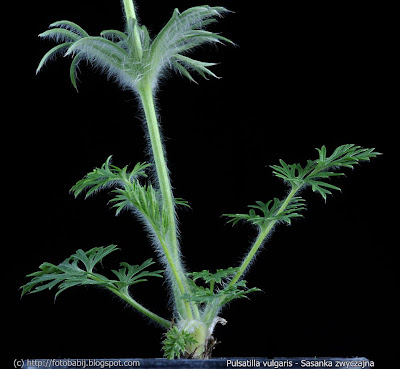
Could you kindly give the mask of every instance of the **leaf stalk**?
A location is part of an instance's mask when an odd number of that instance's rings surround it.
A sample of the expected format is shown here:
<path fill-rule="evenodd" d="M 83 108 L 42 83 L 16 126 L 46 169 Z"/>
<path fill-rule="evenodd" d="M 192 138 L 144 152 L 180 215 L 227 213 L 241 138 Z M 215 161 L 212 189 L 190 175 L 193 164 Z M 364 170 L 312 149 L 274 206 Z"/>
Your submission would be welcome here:
<path fill-rule="evenodd" d="M 123 293 L 113 288 L 108 288 L 109 290 L 118 296 L 129 304 L 141 313 L 154 321 L 159 324 L 166 328 L 168 328 L 171 326 L 171 322 L 165 319 L 154 313 L 149 310 L 132 298 L 129 294 Z"/>
<path fill-rule="evenodd" d="M 171 322 L 163 318 L 146 308 L 131 297 L 128 292 L 121 291 L 113 287 L 105 285 L 106 288 L 113 293 L 122 299 L 138 311 L 152 320 L 164 327 L 169 329 Z M 88 273 L 87 276 L 91 279 L 98 281 L 102 280 L 91 273 Z"/>
<path fill-rule="evenodd" d="M 242 276 L 245 272 L 261 246 L 264 242 L 270 232 L 278 221 L 279 220 L 270 220 L 266 225 L 262 227 L 259 234 L 250 250 L 244 259 L 237 272 L 228 285 L 228 287 L 234 285 Z M 293 186 L 290 192 L 278 210 L 276 214 L 277 216 L 284 211 L 290 202 L 301 187 L 302 186 L 296 185 L 298 186 Z"/>

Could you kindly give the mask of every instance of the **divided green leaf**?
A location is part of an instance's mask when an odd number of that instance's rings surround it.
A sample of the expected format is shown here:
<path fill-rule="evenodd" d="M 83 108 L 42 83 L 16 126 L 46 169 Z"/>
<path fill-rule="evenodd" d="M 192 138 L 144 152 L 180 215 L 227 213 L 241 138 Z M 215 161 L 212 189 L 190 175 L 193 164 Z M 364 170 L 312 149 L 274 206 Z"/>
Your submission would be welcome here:
<path fill-rule="evenodd" d="M 158 236 L 162 238 L 167 232 L 169 224 L 169 219 L 165 211 L 160 190 L 156 189 L 150 184 L 141 184 L 138 179 L 147 177 L 145 170 L 152 164 L 146 163 L 137 163 L 130 172 L 127 166 L 120 168 L 111 164 L 111 155 L 100 168 L 96 168 L 73 186 L 71 190 L 76 197 L 86 190 L 86 198 L 91 195 L 103 189 L 115 188 L 117 189 L 109 191 L 115 196 L 109 201 L 116 210 L 116 216 L 126 210 L 130 211 L 133 210 L 139 212 L 141 219 L 145 219 Z M 190 207 L 186 200 L 179 198 L 175 198 L 175 204 L 183 206 Z"/>
<path fill-rule="evenodd" d="M 274 175 L 288 182 L 294 187 L 299 189 L 306 185 L 310 185 L 313 191 L 319 193 L 325 201 L 328 195 L 333 193 L 329 190 L 340 190 L 340 188 L 331 184 L 326 182 L 325 180 L 335 176 L 341 176 L 345 173 L 332 171 L 342 167 L 347 168 L 354 168 L 354 165 L 358 164 L 362 161 L 367 161 L 381 154 L 371 149 L 366 149 L 352 144 L 348 144 L 337 147 L 334 151 L 331 156 L 327 156 L 327 151 L 325 146 L 316 149 L 319 154 L 319 158 L 313 161 L 309 160 L 304 168 L 299 164 L 287 164 L 282 160 L 280 160 L 280 165 L 271 165 Z"/>
<path fill-rule="evenodd" d="M 58 285 L 58 291 L 55 295 L 56 298 L 60 293 L 73 286 L 90 285 L 98 285 L 106 288 L 128 293 L 127 288 L 134 284 L 147 281 L 146 277 L 162 277 L 161 270 L 151 272 L 144 270 L 153 264 L 152 259 L 148 259 L 142 265 L 130 265 L 126 263 L 121 263 L 122 268 L 117 271 L 113 270 L 113 273 L 117 276 L 118 280 L 113 280 L 93 271 L 94 267 L 106 256 L 118 249 L 116 245 L 110 245 L 106 247 L 100 247 L 94 248 L 86 252 L 80 249 L 75 253 L 58 265 L 51 264 L 46 262 L 40 265 L 39 270 L 26 276 L 33 278 L 22 287 L 22 296 L 28 293 L 34 293 L 49 289 L 49 290 Z"/>
<path fill-rule="evenodd" d="M 231 219 L 226 222 L 235 225 L 240 221 L 247 221 L 264 229 L 271 221 L 283 221 L 290 225 L 292 218 L 298 218 L 303 216 L 299 212 L 305 209 L 304 199 L 300 197 L 293 197 L 289 203 L 287 204 L 282 200 L 276 198 L 265 203 L 256 200 L 256 205 L 249 205 L 250 210 L 248 214 L 225 214 L 223 215 Z M 259 210 L 259 213 L 258 213 L 254 210 Z"/>
<path fill-rule="evenodd" d="M 45 262 L 39 266 L 40 271 L 29 274 L 27 277 L 33 277 L 30 282 L 21 287 L 22 291 L 22 296 L 27 293 L 35 293 L 46 289 L 50 290 L 58 284 L 58 291 L 55 296 L 57 297 L 60 293 L 71 287 L 81 285 L 97 285 L 110 286 L 111 281 L 103 276 L 93 272 L 93 267 L 106 256 L 112 252 L 118 250 L 117 245 L 109 245 L 111 246 L 94 248 L 86 252 L 79 250 L 71 256 L 58 265 Z M 80 261 L 83 265 L 79 265 Z"/>
<path fill-rule="evenodd" d="M 340 188 L 326 181 L 333 177 L 345 175 L 343 173 L 333 171 L 343 167 L 350 168 L 362 161 L 365 161 L 380 155 L 372 149 L 365 149 L 355 145 L 351 144 L 340 146 L 334 150 L 331 156 L 327 156 L 327 151 L 324 145 L 321 149 L 316 149 L 319 154 L 319 158 L 313 161 L 309 159 L 304 167 L 299 164 L 288 164 L 281 159 L 279 165 L 272 165 L 273 173 L 275 176 L 282 179 L 290 184 L 295 193 L 305 186 L 310 186 L 313 191 L 319 193 L 325 201 L 328 195 L 332 194 L 331 190 L 340 190 Z M 251 223 L 264 229 L 272 222 L 283 221 L 290 225 L 291 219 L 302 217 L 300 211 L 305 209 L 304 199 L 298 196 L 294 196 L 282 201 L 276 198 L 265 203 L 257 200 L 256 205 L 249 205 L 250 210 L 248 214 L 223 214 L 229 218 L 228 223 L 236 224 L 240 221 L 246 221 Z"/>
<path fill-rule="evenodd" d="M 109 156 L 104 164 L 100 168 L 96 168 L 75 184 L 71 189 L 71 190 L 76 198 L 81 192 L 86 191 L 86 198 L 100 190 L 112 186 L 118 186 L 122 187 L 134 183 L 139 177 L 147 177 L 145 170 L 152 164 L 146 163 L 137 163 L 132 171 L 128 172 L 127 165 L 123 169 L 111 164 L 112 156 Z"/>
<path fill-rule="evenodd" d="M 150 258 L 140 265 L 130 265 L 124 261 L 119 264 L 123 267 L 118 270 L 112 270 L 119 280 L 113 283 L 120 289 L 130 286 L 138 283 L 147 281 L 146 277 L 158 277 L 162 278 L 163 270 L 159 270 L 150 272 L 145 270 L 143 270 L 156 263 L 154 263 Z"/>
<path fill-rule="evenodd" d="M 206 270 L 200 271 L 202 272 L 197 272 L 187 273 L 188 276 L 192 278 L 193 281 L 196 281 L 198 279 L 203 279 L 205 283 L 210 283 L 212 282 L 222 284 L 223 280 L 227 278 L 235 275 L 239 268 L 236 268 L 230 267 L 226 269 L 217 269 L 216 273 L 211 273 L 210 271 Z"/>
<path fill-rule="evenodd" d="M 192 301 L 200 305 L 210 303 L 217 301 L 221 306 L 235 299 L 246 297 L 247 294 L 261 290 L 257 288 L 246 288 L 246 280 L 241 280 L 231 285 L 228 284 L 230 277 L 233 277 L 240 268 L 231 268 L 224 269 L 218 269 L 215 274 L 205 270 L 198 272 L 188 273 L 188 281 L 191 289 L 191 293 L 182 294 L 182 298 L 186 301 Z M 196 284 L 196 280 L 201 279 L 208 285 L 207 287 Z"/>
<path fill-rule="evenodd" d="M 163 344 L 164 357 L 171 360 L 176 358 L 180 358 L 182 354 L 184 354 L 188 346 L 198 343 L 194 338 L 192 334 L 189 333 L 184 330 L 179 330 L 177 326 L 172 326 L 170 330 L 165 333 L 165 338 Z"/>

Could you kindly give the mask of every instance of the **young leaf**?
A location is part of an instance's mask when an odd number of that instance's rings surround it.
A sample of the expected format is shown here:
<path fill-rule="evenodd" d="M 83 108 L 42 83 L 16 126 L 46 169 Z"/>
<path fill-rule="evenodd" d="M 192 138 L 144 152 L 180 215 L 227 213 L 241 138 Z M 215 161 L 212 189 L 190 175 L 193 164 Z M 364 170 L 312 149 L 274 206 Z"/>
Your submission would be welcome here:
<path fill-rule="evenodd" d="M 224 269 L 218 269 L 215 274 L 205 270 L 198 272 L 188 273 L 187 275 L 192 278 L 188 280 L 192 293 L 187 293 L 182 295 L 182 299 L 186 301 L 192 301 L 200 305 L 202 304 L 211 303 L 218 300 L 218 305 L 223 305 L 235 299 L 246 297 L 246 295 L 253 292 L 260 291 L 260 289 L 256 288 L 247 289 L 246 285 L 246 281 L 242 280 L 234 284 L 225 286 L 229 279 L 235 275 L 240 268 L 231 268 Z M 203 279 L 205 283 L 209 284 L 209 287 L 199 286 L 194 282 L 199 279 Z"/>
<path fill-rule="evenodd" d="M 210 283 L 212 282 L 222 284 L 223 280 L 231 276 L 235 275 L 236 271 L 237 273 L 238 268 L 228 267 L 230 268 L 224 269 L 217 269 L 216 273 L 212 273 L 208 270 L 204 270 L 200 272 L 196 272 L 188 273 L 186 274 L 190 277 L 192 277 L 192 280 L 195 281 L 198 279 L 203 279 L 206 283 Z"/>
<path fill-rule="evenodd" d="M 184 330 L 179 330 L 177 326 L 172 326 L 169 331 L 165 334 L 165 338 L 163 344 L 164 357 L 171 360 L 176 358 L 180 358 L 182 354 L 184 354 L 187 346 L 192 345 L 197 343 L 197 342 L 192 335 Z"/>
<path fill-rule="evenodd" d="M 240 280 L 240 281 L 228 286 L 221 291 L 220 294 L 223 298 L 221 303 L 219 304 L 221 305 L 226 304 L 231 301 L 235 299 L 244 298 L 248 299 L 247 295 L 250 293 L 263 291 L 257 287 L 249 288 L 249 290 L 246 286 L 246 281 L 244 280 Z"/>

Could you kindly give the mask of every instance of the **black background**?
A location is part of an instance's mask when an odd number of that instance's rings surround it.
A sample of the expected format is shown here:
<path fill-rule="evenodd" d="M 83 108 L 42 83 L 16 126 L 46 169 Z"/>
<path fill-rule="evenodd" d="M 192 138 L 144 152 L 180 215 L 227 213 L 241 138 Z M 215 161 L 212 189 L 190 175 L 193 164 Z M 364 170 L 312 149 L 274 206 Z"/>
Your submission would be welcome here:
<path fill-rule="evenodd" d="M 250 301 L 235 301 L 221 314 L 229 323 L 216 329 L 215 335 L 220 342 L 214 356 L 365 356 L 380 363 L 382 351 L 388 358 L 395 349 L 393 335 L 398 327 L 395 293 L 398 262 L 394 257 L 395 242 L 390 235 L 393 230 L 389 207 L 397 196 L 393 158 L 397 136 L 394 92 L 393 9 L 346 2 L 340 3 L 251 2 L 221 0 L 217 3 L 234 11 L 212 28 L 234 41 L 238 46 L 203 47 L 195 53 L 200 60 L 219 62 L 213 69 L 222 79 L 205 81 L 198 77 L 199 86 L 175 75 L 161 83 L 157 97 L 175 196 L 189 200 L 193 210 L 180 210 L 182 251 L 189 270 L 224 268 L 237 265 L 255 236 L 254 230 L 244 224 L 233 228 L 225 223 L 222 213 L 244 212 L 248 204 L 284 196 L 287 188 L 271 174 L 270 166 L 281 158 L 290 163 L 315 159 L 315 148 L 325 144 L 330 152 L 339 145 L 349 143 L 375 148 L 384 155 L 360 166 L 335 182 L 343 191 L 325 201 L 310 191 L 304 193 L 308 204 L 305 218 L 277 228 L 246 278 L 248 285 L 260 287 L 264 292 L 252 295 Z M 68 188 L 112 154 L 118 167 L 148 159 L 144 131 L 135 96 L 84 65 L 81 70 L 78 94 L 69 82 L 69 60 L 62 58 L 50 64 L 36 77 L 36 66 L 51 44 L 36 37 L 53 21 L 64 19 L 75 21 L 94 36 L 104 29 L 123 29 L 119 1 L 71 1 L 67 2 L 37 1 L 15 11 L 22 25 L 10 47 L 16 56 L 11 63 L 12 74 L 3 76 L 10 84 L 6 101 L 11 113 L 6 119 L 3 148 L 13 164 L 3 173 L 11 234 L 5 241 L 9 259 L 3 277 L 10 289 L 5 302 L 12 309 L 3 322 L 11 320 L 8 344 L 13 358 L 72 357 L 76 358 L 161 357 L 160 340 L 163 331 L 102 290 L 84 287 L 67 290 L 53 303 L 53 291 L 19 298 L 18 287 L 25 283 L 24 275 L 36 270 L 42 261 L 60 262 L 77 250 L 118 243 L 122 250 L 109 256 L 104 268 L 116 268 L 119 262 L 139 263 L 155 255 L 140 225 L 128 213 L 115 217 L 106 195 L 74 200 Z M 193 1 L 137 1 L 140 18 L 153 36 L 169 18 L 175 6 L 181 10 L 198 4 Z M 131 289 L 136 299 L 167 319 L 171 318 L 165 286 L 157 279 Z"/>

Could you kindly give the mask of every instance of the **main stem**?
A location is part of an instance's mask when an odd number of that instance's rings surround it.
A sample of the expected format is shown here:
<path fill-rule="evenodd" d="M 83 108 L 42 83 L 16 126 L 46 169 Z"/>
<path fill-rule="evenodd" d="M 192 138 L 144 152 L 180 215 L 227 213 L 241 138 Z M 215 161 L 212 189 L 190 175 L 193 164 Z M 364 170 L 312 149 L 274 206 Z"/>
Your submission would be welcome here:
<path fill-rule="evenodd" d="M 151 85 L 148 81 L 144 80 L 138 88 L 146 119 L 153 155 L 155 165 L 164 208 L 168 219 L 168 231 L 166 235 L 166 242 L 161 242 L 171 272 L 177 286 L 178 291 L 173 287 L 175 302 L 179 313 L 188 319 L 192 319 L 199 316 L 199 312 L 195 304 L 184 302 L 181 296 L 186 293 L 190 293 L 190 289 L 188 285 L 180 257 L 175 212 L 175 204 L 163 147 L 157 119 Z"/>
<path fill-rule="evenodd" d="M 144 83 L 145 86 L 139 89 L 139 93 L 145 114 L 153 155 L 159 186 L 162 196 L 164 206 L 167 212 L 169 223 L 169 235 L 168 233 L 169 243 L 174 257 L 178 256 L 178 242 L 176 229 L 175 206 L 168 170 L 166 163 L 165 157 L 156 115 L 153 97 L 153 93 L 149 83 Z"/>
<path fill-rule="evenodd" d="M 135 8 L 132 0 L 123 0 L 124 9 L 125 11 L 125 15 L 128 21 L 130 18 L 136 21 L 137 21 L 136 13 L 135 12 Z M 138 54 L 139 58 L 140 60 L 142 56 L 142 47 L 140 39 L 140 36 L 137 27 L 137 22 L 134 26 L 134 38 L 135 48 Z"/>
<path fill-rule="evenodd" d="M 123 0 L 123 2 L 126 18 L 131 18 L 136 19 L 136 15 L 134 5 L 132 0 Z"/>

